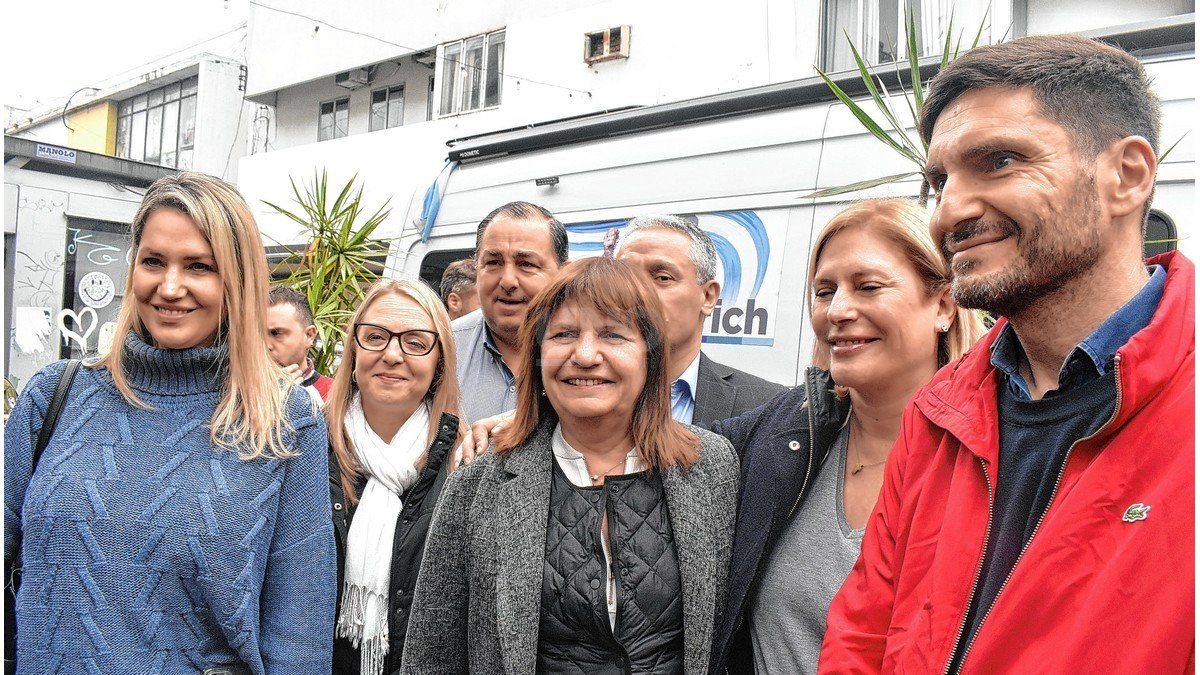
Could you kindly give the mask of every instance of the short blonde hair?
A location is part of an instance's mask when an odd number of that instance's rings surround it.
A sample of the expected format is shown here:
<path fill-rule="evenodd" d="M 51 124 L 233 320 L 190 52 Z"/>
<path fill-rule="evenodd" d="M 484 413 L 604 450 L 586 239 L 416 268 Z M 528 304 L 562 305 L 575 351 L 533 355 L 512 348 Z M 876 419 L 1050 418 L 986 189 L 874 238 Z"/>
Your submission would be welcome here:
<path fill-rule="evenodd" d="M 929 298 L 950 285 L 948 265 L 930 236 L 930 213 L 913 200 L 905 198 L 866 199 L 854 204 L 837 214 L 822 230 L 815 241 L 808 270 L 807 286 L 810 318 L 813 310 L 813 289 L 817 265 L 824 248 L 834 236 L 853 227 L 864 227 L 895 244 L 918 273 L 924 284 Z M 938 335 L 938 367 L 943 366 L 959 358 L 987 331 L 982 315 L 977 311 L 956 306 L 948 332 Z M 812 364 L 826 370 L 831 366 L 828 345 L 818 338 L 814 342 Z"/>
<path fill-rule="evenodd" d="M 358 387 L 352 376 L 356 366 L 358 346 L 354 336 L 354 324 L 361 322 L 366 312 L 377 299 L 391 295 L 409 298 L 424 310 L 434 325 L 439 353 L 438 365 L 426 397 L 430 404 L 429 437 L 434 436 L 444 412 L 458 416 L 459 427 L 455 445 L 467 429 L 460 408 L 460 395 L 456 366 L 456 351 L 450 319 L 439 297 L 429 286 L 419 281 L 382 279 L 374 283 L 367 291 L 361 304 L 346 324 L 342 359 L 334 376 L 325 407 L 325 413 L 332 452 L 340 470 L 341 482 L 346 497 L 353 503 L 357 501 L 353 486 L 362 473 L 345 427 L 345 417 Z M 422 466 L 426 458 L 427 447 L 417 463 Z"/>
<path fill-rule="evenodd" d="M 269 290 L 269 273 L 261 236 L 249 207 L 235 187 L 215 177 L 199 173 L 185 172 L 159 179 L 150 186 L 131 224 L 132 245 L 137 250 L 149 217 L 160 209 L 174 209 L 190 218 L 212 249 L 224 293 L 219 337 L 228 348 L 229 375 L 210 423 L 213 444 L 229 449 L 237 448 L 245 460 L 267 455 L 282 458 L 294 454 L 285 446 L 282 435 L 287 423 L 285 410 L 290 389 L 279 366 L 270 358 L 266 340 L 266 300 Z M 123 369 L 123 346 L 128 333 L 135 332 L 150 343 L 152 339 L 138 315 L 133 290 L 133 258 L 110 350 L 94 366 L 108 368 L 117 389 L 130 404 L 146 408 L 131 387 Z"/>

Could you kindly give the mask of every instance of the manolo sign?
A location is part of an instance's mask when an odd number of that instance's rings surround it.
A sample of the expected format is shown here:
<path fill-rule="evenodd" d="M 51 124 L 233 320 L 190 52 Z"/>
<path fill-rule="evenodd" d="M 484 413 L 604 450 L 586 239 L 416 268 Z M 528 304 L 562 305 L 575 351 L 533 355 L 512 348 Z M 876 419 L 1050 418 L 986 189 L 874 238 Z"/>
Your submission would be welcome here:
<path fill-rule="evenodd" d="M 35 153 L 37 158 L 75 164 L 77 157 L 77 151 L 56 146 L 40 144 L 36 144 L 36 148 Z"/>

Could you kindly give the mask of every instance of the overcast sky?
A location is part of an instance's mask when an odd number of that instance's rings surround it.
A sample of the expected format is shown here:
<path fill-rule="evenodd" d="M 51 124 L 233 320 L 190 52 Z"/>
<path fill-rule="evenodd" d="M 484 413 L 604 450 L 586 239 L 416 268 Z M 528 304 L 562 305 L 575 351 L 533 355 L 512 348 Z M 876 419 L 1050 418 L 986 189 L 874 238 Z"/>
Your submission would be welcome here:
<path fill-rule="evenodd" d="M 131 79 L 145 71 L 137 67 L 245 23 L 250 0 L 16 0 L 5 3 L 3 44 L 3 103 L 26 108 L 63 102 L 77 89 L 93 85 L 130 69 L 125 75 Z"/>

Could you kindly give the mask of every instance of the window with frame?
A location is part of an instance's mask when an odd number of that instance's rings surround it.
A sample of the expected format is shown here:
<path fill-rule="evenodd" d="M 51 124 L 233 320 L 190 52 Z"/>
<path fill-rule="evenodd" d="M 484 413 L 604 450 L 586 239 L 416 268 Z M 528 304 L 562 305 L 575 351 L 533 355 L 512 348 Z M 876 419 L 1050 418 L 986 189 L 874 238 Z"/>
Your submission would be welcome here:
<path fill-rule="evenodd" d="M 501 30 L 494 32 L 440 45 L 438 49 L 438 60 L 437 77 L 440 83 L 438 113 L 440 117 L 498 106 L 501 100 L 505 41 L 505 31 Z"/>
<path fill-rule="evenodd" d="M 121 101 L 118 105 L 116 152 L 118 157 L 180 169 L 191 169 L 193 164 L 198 76 L 194 76 Z"/>
<path fill-rule="evenodd" d="M 324 141 L 348 136 L 349 120 L 349 97 L 320 103 L 318 127 L 318 141 Z"/>
<path fill-rule="evenodd" d="M 917 30 L 917 44 L 921 57 L 941 53 L 953 7 L 955 27 L 963 27 L 963 48 L 967 47 L 989 8 L 986 0 L 842 0 L 823 0 L 821 67 L 826 72 L 846 71 L 857 67 L 850 48 L 847 35 L 868 65 L 891 63 L 909 57 L 905 38 L 906 6 L 911 9 L 914 24 Z M 990 20 L 981 39 L 981 43 L 987 42 L 990 34 Z"/>
<path fill-rule="evenodd" d="M 404 99 L 405 87 L 401 85 L 372 91 L 369 127 L 369 131 L 374 131 L 401 126 L 404 121 Z"/>

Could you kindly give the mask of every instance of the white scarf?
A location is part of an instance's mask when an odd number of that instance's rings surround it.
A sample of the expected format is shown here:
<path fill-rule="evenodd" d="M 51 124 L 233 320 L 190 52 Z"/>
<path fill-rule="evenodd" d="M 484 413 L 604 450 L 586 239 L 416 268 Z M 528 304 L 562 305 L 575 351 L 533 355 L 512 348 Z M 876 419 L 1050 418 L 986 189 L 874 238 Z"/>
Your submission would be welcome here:
<path fill-rule="evenodd" d="M 385 442 L 369 427 L 362 408 L 360 395 L 356 393 L 345 417 L 345 428 L 358 461 L 368 479 L 352 521 L 347 540 L 343 597 L 337 624 L 337 635 L 350 640 L 360 650 L 362 675 L 380 675 L 389 646 L 387 614 L 393 541 L 398 517 L 402 509 L 401 495 L 418 477 L 416 462 L 427 449 L 430 414 L 427 404 L 422 403 L 401 427 L 390 442 Z"/>

